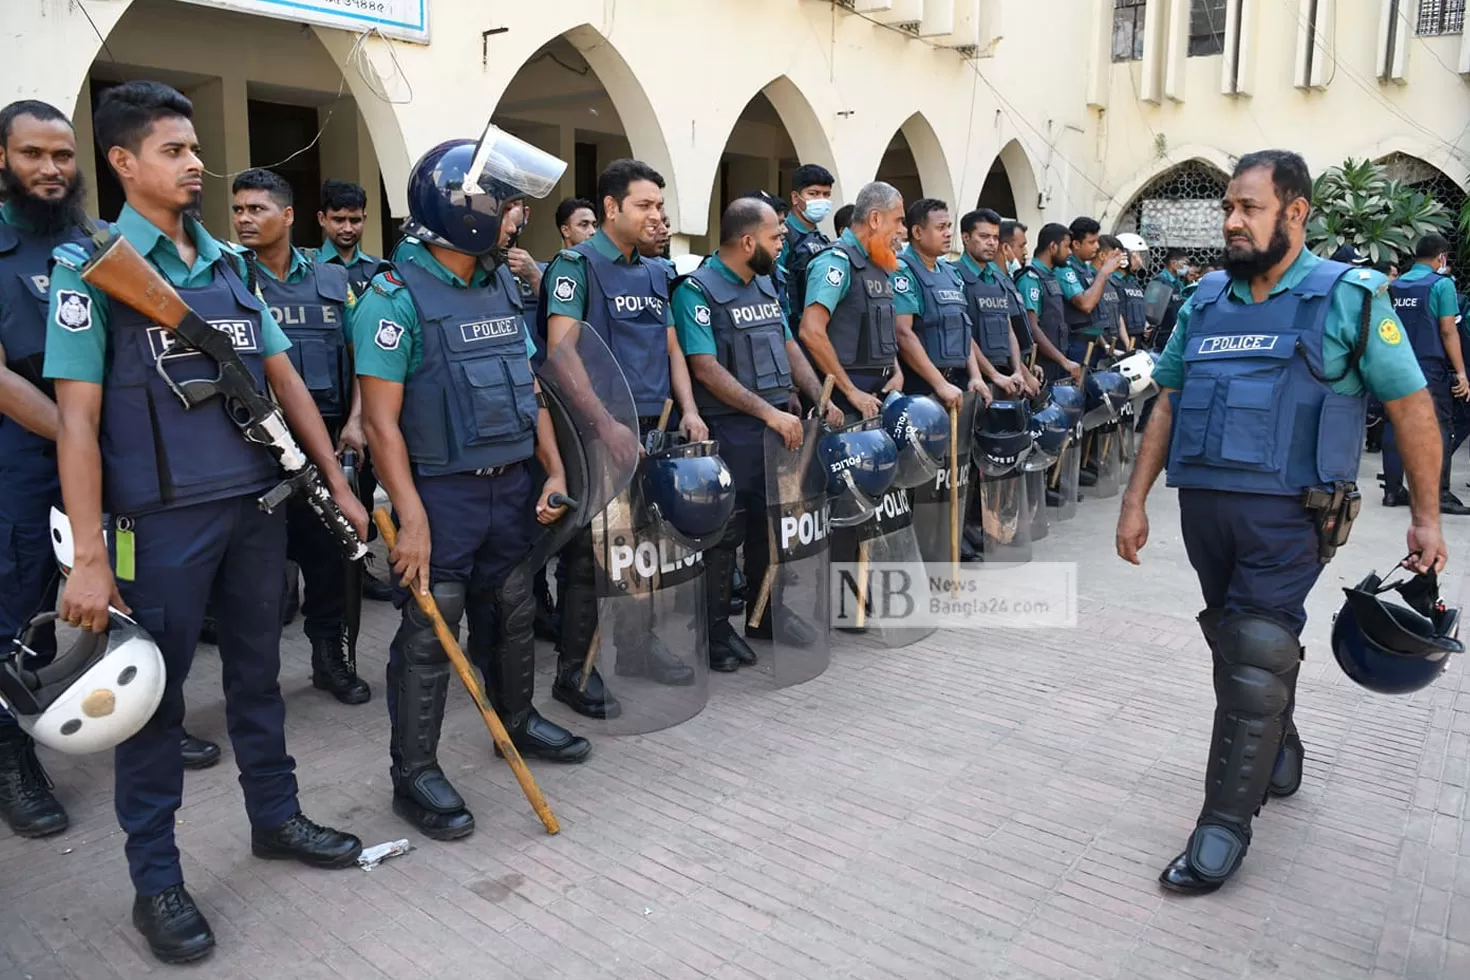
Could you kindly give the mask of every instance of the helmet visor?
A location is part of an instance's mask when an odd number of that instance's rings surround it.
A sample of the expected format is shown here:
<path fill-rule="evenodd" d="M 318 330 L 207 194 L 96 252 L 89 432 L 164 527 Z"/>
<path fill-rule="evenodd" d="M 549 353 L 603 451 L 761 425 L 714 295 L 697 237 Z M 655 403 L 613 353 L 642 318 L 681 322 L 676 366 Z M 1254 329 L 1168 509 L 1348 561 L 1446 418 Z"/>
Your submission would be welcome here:
<path fill-rule="evenodd" d="M 487 194 L 502 201 L 521 196 L 545 198 L 554 190 L 567 167 L 567 163 L 490 124 L 479 141 L 471 166 L 464 179 L 463 190 L 466 195 Z"/>

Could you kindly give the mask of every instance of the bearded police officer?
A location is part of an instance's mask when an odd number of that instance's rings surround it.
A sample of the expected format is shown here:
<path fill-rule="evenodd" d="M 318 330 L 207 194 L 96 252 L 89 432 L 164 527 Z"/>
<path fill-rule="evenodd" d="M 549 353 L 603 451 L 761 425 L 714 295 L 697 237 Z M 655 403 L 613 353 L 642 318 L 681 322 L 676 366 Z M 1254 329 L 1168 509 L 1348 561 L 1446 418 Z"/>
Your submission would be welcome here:
<path fill-rule="evenodd" d="M 820 398 L 820 383 L 788 329 L 771 276 L 783 229 L 774 209 L 762 200 L 747 197 L 733 201 L 721 217 L 721 247 L 701 268 L 680 280 L 673 294 L 674 320 L 694 383 L 694 396 L 736 484 L 737 506 L 723 538 L 705 553 L 711 669 L 727 672 L 756 662 L 756 654 L 729 624 L 729 585 L 737 549 L 744 542 L 746 582 L 763 582 L 769 561 L 765 503 L 764 429 L 774 430 L 793 450 L 802 444 L 800 417 L 790 412 L 793 387 L 815 402 Z M 771 639 L 771 616 L 758 629 L 746 626 L 746 635 Z M 841 414 L 832 407 L 828 420 L 840 425 Z"/>
<path fill-rule="evenodd" d="M 589 742 L 542 718 L 534 708 L 534 602 L 529 574 L 520 562 L 531 548 L 536 523 L 552 524 L 565 510 L 549 498 L 567 490 L 550 416 L 539 405 L 522 297 L 503 258 L 528 193 L 549 190 L 566 165 L 491 126 L 480 142 L 461 139 L 440 144 L 423 155 L 410 174 L 408 236 L 394 252 L 394 271 L 378 277 L 351 317 L 368 437 L 400 526 L 392 567 L 407 589 L 432 594 L 444 619 L 456 633 L 462 615 L 469 619 L 468 655 L 483 672 L 492 702 L 521 754 L 550 761 L 579 762 L 591 752 Z M 394 811 L 429 837 L 448 841 L 472 833 L 475 819 L 438 764 L 437 745 L 450 675 L 448 660 L 431 624 L 414 601 L 403 601 L 402 624 L 389 649 L 388 679 Z M 537 487 L 527 464 L 533 454 L 546 479 Z M 499 162 L 493 171 L 476 169 L 480 159 Z M 518 173 L 518 185 L 491 175 Z"/>
<path fill-rule="evenodd" d="M 901 272 L 897 250 L 904 235 L 903 198 L 893 186 L 877 181 L 864 186 L 855 200 L 852 223 L 833 245 L 812 259 L 808 267 L 805 306 L 801 314 L 799 340 L 819 375 L 833 374 L 835 381 L 833 400 L 845 413 L 871 418 L 880 413 L 882 392 L 902 389 L 903 377 L 897 361 L 895 286 Z"/>
<path fill-rule="evenodd" d="M 1395 310 L 1402 322 L 1425 379 L 1434 407 L 1444 451 L 1439 493 L 1441 513 L 1456 515 L 1470 514 L 1470 509 L 1450 490 L 1453 401 L 1470 399 L 1470 383 L 1466 379 L 1464 354 L 1457 329 L 1458 310 L 1453 280 L 1441 272 L 1446 265 L 1451 244 L 1439 234 L 1428 234 L 1417 243 L 1415 265 L 1388 286 Z M 1403 486 L 1403 466 L 1395 427 L 1390 421 L 1383 435 L 1384 506 L 1401 506 L 1410 502 Z"/>
<path fill-rule="evenodd" d="M 1049 223 L 1041 227 L 1031 262 L 1016 278 L 1017 286 L 1028 314 L 1034 340 L 1041 357 L 1046 380 L 1054 381 L 1067 376 L 1080 385 L 1083 367 L 1068 355 L 1070 344 L 1070 329 L 1066 311 L 1069 307 L 1059 277 L 1070 256 L 1071 234 L 1067 227 L 1058 223 Z"/>
<path fill-rule="evenodd" d="M 786 293 L 781 300 L 788 319 L 800 317 L 807 301 L 807 270 L 812 259 L 830 246 L 831 242 L 818 226 L 833 208 L 832 196 L 835 179 L 829 170 L 817 164 L 806 164 L 797 167 L 791 174 L 791 207 L 785 217 L 785 244 L 778 258 L 778 281 L 785 283 Z"/>
<path fill-rule="evenodd" d="M 991 379 L 1004 394 L 1035 394 L 1039 389 L 1038 377 L 1026 366 L 1026 358 L 1034 345 L 1021 296 L 1011 276 L 996 261 L 1004 248 L 1000 215 L 990 209 L 979 209 L 966 214 L 961 222 L 963 254 L 955 267 L 964 283 L 968 309 L 980 355 L 993 367 L 994 375 Z M 1024 229 L 1012 221 L 1012 235 L 1019 233 L 1021 246 L 1024 251 Z"/>
<path fill-rule="evenodd" d="M 662 234 L 662 176 L 642 161 L 624 159 L 612 162 L 599 177 L 598 192 L 603 218 L 599 232 L 578 246 L 561 252 L 551 263 L 543 280 L 549 344 L 554 349 L 581 322 L 586 322 L 616 355 L 628 380 L 643 430 L 655 428 L 665 400 L 672 397 L 679 412 L 679 430 L 689 441 L 706 441 L 709 432 L 694 401 L 687 366 L 673 326 L 666 271 L 643 258 L 640 250 L 655 245 Z M 592 530 L 589 526 L 569 545 L 560 558 L 567 566 L 557 678 L 552 695 L 588 717 L 605 719 L 621 711 L 595 667 L 583 682 L 583 667 L 599 627 Z M 695 671 L 671 652 L 653 630 L 627 616 L 615 622 L 618 670 L 668 685 L 685 686 L 695 684 Z"/>
<path fill-rule="evenodd" d="M 279 482 L 279 467 L 264 447 L 247 441 L 220 399 L 186 410 L 166 380 L 216 376 L 203 353 L 173 350 L 165 329 L 82 281 L 78 271 L 88 255 L 81 245 L 56 248 L 47 331 L 45 374 L 55 380 L 59 413 L 58 458 L 62 490 L 74 541 L 74 563 L 62 597 L 61 618 L 98 633 L 107 628 L 109 606 L 131 614 L 156 642 L 168 670 L 161 705 L 145 727 L 116 748 L 114 801 L 137 894 L 132 919 L 158 957 L 169 962 L 197 959 L 214 947 L 212 931 L 184 888 L 173 829 L 182 789 L 183 687 L 209 598 L 218 620 L 226 714 L 257 855 L 337 868 L 353 864 L 362 846 L 356 837 L 318 825 L 302 815 L 283 730 L 285 709 L 279 686 L 280 608 L 286 549 L 286 515 L 262 511 L 257 498 Z M 286 354 L 289 344 L 270 311 L 246 286 L 244 259 L 211 237 L 187 212 L 194 206 L 204 175 L 188 99 L 155 82 L 129 82 L 106 91 L 95 112 L 96 140 L 127 195 L 116 231 L 167 279 L 196 313 L 227 334 L 258 388 L 269 387 L 306 454 L 324 476 L 338 507 L 361 536 L 368 519 L 338 467 L 330 440 L 312 399 Z M 117 573 L 104 536 L 103 501 L 110 513 Z"/>
<path fill-rule="evenodd" d="M 1203 809 L 1186 849 L 1159 876 L 1164 888 L 1193 895 L 1215 890 L 1237 870 L 1251 841 L 1251 820 L 1268 795 L 1290 796 L 1301 782 L 1303 748 L 1292 721 L 1305 599 L 1357 512 L 1355 480 L 1363 441 L 1364 401 L 1369 390 L 1382 400 L 1398 429 L 1412 493 L 1407 565 L 1420 572 L 1443 567 L 1446 555 L 1437 511 L 1441 445 L 1424 379 L 1387 296 L 1382 274 L 1319 259 L 1303 246 L 1312 182 L 1300 155 L 1269 149 L 1241 156 L 1224 198 L 1225 271 L 1206 277 L 1184 308 L 1153 376 L 1163 389 L 1122 504 L 1117 531 L 1117 553 L 1134 564 L 1149 535 L 1143 500 L 1167 459 L 1168 484 L 1178 487 L 1183 539 L 1206 601 L 1198 620 L 1213 655 L 1216 706 Z"/>
<path fill-rule="evenodd" d="M 313 397 L 331 436 L 360 454 L 365 444 L 357 385 L 352 374 L 346 316 L 355 300 L 347 269 L 333 263 L 314 263 L 289 241 L 294 217 L 291 186 L 270 170 L 254 169 L 240 173 L 233 182 L 232 221 L 238 241 L 253 251 L 252 268 L 259 293 L 292 344 L 287 354 Z M 297 496 L 288 503 L 288 557 L 300 567 L 304 582 L 304 633 L 311 645 L 312 684 L 346 705 L 369 701 L 370 687 L 358 677 L 345 648 L 346 567 L 338 544 L 304 500 Z"/>

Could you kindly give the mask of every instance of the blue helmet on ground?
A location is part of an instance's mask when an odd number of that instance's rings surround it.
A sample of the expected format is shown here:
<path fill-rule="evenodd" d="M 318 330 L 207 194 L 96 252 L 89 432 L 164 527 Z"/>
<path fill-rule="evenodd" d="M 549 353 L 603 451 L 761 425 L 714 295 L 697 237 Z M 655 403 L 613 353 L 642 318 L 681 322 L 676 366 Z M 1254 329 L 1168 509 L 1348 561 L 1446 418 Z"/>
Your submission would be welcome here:
<path fill-rule="evenodd" d="M 1351 680 L 1372 691 L 1388 694 L 1412 693 L 1428 686 L 1444 671 L 1451 654 L 1464 652 L 1464 646 L 1458 638 L 1459 608 L 1448 607 L 1440 600 L 1436 575 L 1432 572 L 1414 577 L 1396 585 L 1386 585 L 1372 571 L 1356 588 L 1345 588 L 1346 601 L 1335 618 L 1331 637 L 1334 656 Z M 1408 605 L 1386 602 L 1379 596 L 1388 591 L 1398 591 Z"/>
<path fill-rule="evenodd" d="M 1020 467 L 1031 447 L 1032 438 L 1029 426 L 1030 418 L 1029 406 L 1023 401 L 998 400 L 993 402 L 978 415 L 972 456 L 984 476 L 991 477 L 1004 475 Z"/>
<path fill-rule="evenodd" d="M 1080 389 L 1069 380 L 1054 382 L 1050 388 L 1050 403 L 1060 407 L 1067 415 L 1070 423 L 1074 425 L 1081 420 L 1085 410 L 1085 397 Z"/>
<path fill-rule="evenodd" d="M 910 488 L 925 482 L 935 474 L 947 457 L 950 434 L 949 417 L 943 406 L 933 396 L 907 395 L 896 391 L 889 394 L 882 406 L 882 424 L 898 450 L 898 472 L 894 479 L 894 486 Z"/>
<path fill-rule="evenodd" d="M 568 164 L 491 125 L 478 142 L 468 139 L 450 140 L 432 148 L 420 158 L 411 172 L 408 184 L 409 217 L 404 226 L 405 233 L 435 245 L 476 256 L 491 254 L 501 245 L 501 220 L 509 206 L 526 197 L 543 198 L 554 189 Z"/>
<path fill-rule="evenodd" d="M 702 550 L 721 534 L 736 505 L 736 493 L 731 473 L 718 452 L 718 443 L 711 441 L 676 444 L 647 456 L 640 467 L 642 501 L 649 517 L 663 524 L 674 537 L 693 550 Z"/>
<path fill-rule="evenodd" d="M 829 521 L 833 526 L 844 527 L 861 523 L 872 516 L 882 496 L 893 486 L 898 469 L 899 452 L 892 439 L 884 429 L 880 417 L 852 423 L 823 436 L 819 446 L 822 462 L 826 468 L 830 501 Z"/>
<path fill-rule="evenodd" d="M 1066 411 L 1056 404 L 1048 404 L 1030 416 L 1028 428 L 1032 443 L 1032 450 L 1026 461 L 1025 469 L 1047 469 L 1063 452 L 1072 426 Z"/>
<path fill-rule="evenodd" d="M 1089 372 L 1085 379 L 1085 407 L 1088 414 L 1097 409 L 1104 409 L 1115 416 L 1120 408 L 1130 399 L 1130 385 L 1128 379 L 1119 372 L 1114 370 Z"/>

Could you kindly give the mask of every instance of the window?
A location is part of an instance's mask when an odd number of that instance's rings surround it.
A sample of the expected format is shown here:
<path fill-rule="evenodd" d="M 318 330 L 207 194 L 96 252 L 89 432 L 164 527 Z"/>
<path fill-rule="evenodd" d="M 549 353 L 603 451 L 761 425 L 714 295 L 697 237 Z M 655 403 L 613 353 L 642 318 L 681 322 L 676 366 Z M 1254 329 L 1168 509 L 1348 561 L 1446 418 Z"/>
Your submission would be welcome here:
<path fill-rule="evenodd" d="M 1112 61 L 1119 62 L 1142 60 L 1144 49 L 1144 33 L 1146 0 L 1114 0 L 1112 47 Z"/>
<path fill-rule="evenodd" d="M 1418 21 L 1416 32 L 1419 36 L 1462 33 L 1466 5 L 1465 0 L 1420 0 Z"/>
<path fill-rule="evenodd" d="M 1223 53 L 1226 28 L 1226 12 L 1227 0 L 1191 0 L 1187 56 L 1209 56 Z"/>

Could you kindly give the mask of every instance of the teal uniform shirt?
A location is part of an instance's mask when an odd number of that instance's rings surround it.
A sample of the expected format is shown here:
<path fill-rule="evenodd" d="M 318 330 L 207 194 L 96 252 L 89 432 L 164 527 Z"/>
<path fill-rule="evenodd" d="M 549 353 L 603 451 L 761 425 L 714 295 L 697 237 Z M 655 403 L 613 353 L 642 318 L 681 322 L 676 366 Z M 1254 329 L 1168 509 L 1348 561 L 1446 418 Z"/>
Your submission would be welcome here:
<path fill-rule="evenodd" d="M 1042 309 L 1042 289 L 1040 276 L 1055 271 L 1034 257 L 1017 278 L 1017 285 L 1024 307 L 1039 317 Z M 1058 278 L 1061 272 L 1057 271 Z"/>
<path fill-rule="evenodd" d="M 1397 400 L 1425 387 L 1425 379 L 1386 291 L 1386 276 L 1368 269 L 1353 269 L 1337 282 L 1330 297 L 1331 307 L 1324 329 L 1323 352 L 1323 373 L 1330 378 L 1342 372 L 1359 339 L 1362 302 L 1365 295 L 1372 295 L 1369 336 L 1365 352 L 1355 369 L 1331 386 L 1339 395 L 1358 396 L 1366 390 L 1382 402 Z M 1184 382 L 1184 353 L 1193 303 L 1187 301 L 1179 312 L 1174 330 L 1154 369 L 1153 378 L 1162 388 L 1179 389 Z M 1293 288 L 1324 260 L 1304 248 L 1269 294 L 1274 296 Z M 1223 302 L 1253 303 L 1248 282 L 1233 279 Z"/>
<path fill-rule="evenodd" d="M 1079 274 L 1085 269 L 1096 272 L 1087 264 L 1073 256 L 1068 259 L 1066 264 L 1056 270 L 1056 277 L 1061 286 L 1064 299 L 1069 301 L 1075 297 L 1082 294 L 1086 291 Z"/>
<path fill-rule="evenodd" d="M 355 246 L 350 259 L 343 260 L 338 250 L 334 244 L 329 241 L 324 243 L 315 250 L 312 260 L 323 264 L 334 263 L 349 267 L 364 261 L 372 261 L 371 257 L 364 253 L 359 246 Z"/>
<path fill-rule="evenodd" d="M 686 278 L 675 288 L 671 302 L 674 324 L 681 348 L 686 356 L 701 354 L 717 355 L 717 347 L 713 333 L 708 299 L 699 284 L 693 279 Z M 745 281 L 729 268 L 715 253 L 704 262 L 733 283 L 744 285 Z M 791 341 L 792 335 L 783 311 L 783 326 L 786 339 Z"/>
<path fill-rule="evenodd" d="M 585 258 L 574 250 L 562 249 L 546 269 L 543 280 L 546 285 L 547 303 L 547 317 L 559 315 L 566 316 L 578 321 L 586 321 L 588 293 Z M 604 231 L 600 228 L 589 240 L 593 248 L 616 263 L 631 265 L 645 261 L 636 250 L 628 255 L 622 254 Z M 665 324 L 673 327 L 674 322 L 671 304 L 665 304 Z"/>
<path fill-rule="evenodd" d="M 1170 269 L 1166 267 L 1157 275 L 1153 279 L 1162 281 L 1169 285 L 1176 294 L 1180 293 L 1184 287 L 1183 283 Z"/>
<path fill-rule="evenodd" d="M 808 306 L 815 304 L 823 306 L 830 314 L 847 295 L 851 280 L 849 258 L 840 250 L 832 247 L 814 257 L 808 266 L 806 301 Z M 918 294 L 917 286 L 911 282 L 906 267 L 900 264 L 897 270 L 888 274 L 894 293 L 894 312 L 901 314 L 922 313 L 922 303 L 915 305 L 911 294 Z M 849 228 L 843 232 L 838 240 L 858 249 L 866 257 L 869 253 Z M 900 276 L 904 278 L 904 289 L 900 289 L 898 280 Z"/>
<path fill-rule="evenodd" d="M 44 372 L 47 378 L 103 384 L 108 354 L 109 299 L 104 293 L 83 282 L 78 272 L 85 253 L 79 245 L 61 245 L 55 250 L 51 284 Z M 216 240 L 193 217 L 183 217 L 185 229 L 198 253 L 192 266 L 185 266 L 172 239 L 127 204 L 123 207 L 115 227 L 139 254 L 150 260 L 176 288 L 199 288 L 211 282 L 215 262 L 230 261 L 242 279 L 248 277 L 243 253 L 238 247 Z M 58 294 L 67 291 L 80 292 L 90 297 L 90 318 L 84 326 L 64 326 L 58 318 Z M 261 312 L 263 354 L 267 357 L 287 351 L 291 345 L 268 308 Z"/>
<path fill-rule="evenodd" d="M 894 313 L 922 316 L 925 311 L 923 291 L 918 283 L 914 281 L 906 265 L 900 264 L 898 271 L 890 277 L 894 287 Z M 946 274 L 951 278 L 956 289 L 963 292 L 963 282 L 958 273 L 948 261 L 941 257 L 936 260 L 936 269 Z M 912 254 L 922 264 L 922 258 L 907 245 L 903 251 Z"/>
<path fill-rule="evenodd" d="M 1437 319 L 1443 317 L 1455 317 L 1459 315 L 1458 303 L 1453 280 L 1446 277 L 1435 283 L 1430 292 L 1429 309 L 1432 316 Z M 1416 263 L 1398 278 L 1399 282 L 1410 283 L 1427 277 L 1434 273 L 1427 265 Z"/>
<path fill-rule="evenodd" d="M 348 313 L 349 342 L 353 344 L 357 374 L 402 384 L 422 363 L 421 327 L 417 308 L 408 290 L 392 273 L 381 273 L 373 279 L 371 288 Z M 477 264 L 468 284 L 442 265 L 422 242 L 408 237 L 394 250 L 394 264 L 410 262 L 442 282 L 461 289 L 484 288 L 489 284 L 492 275 Z M 534 356 L 536 347 L 528 325 L 524 325 L 528 358 Z"/>

